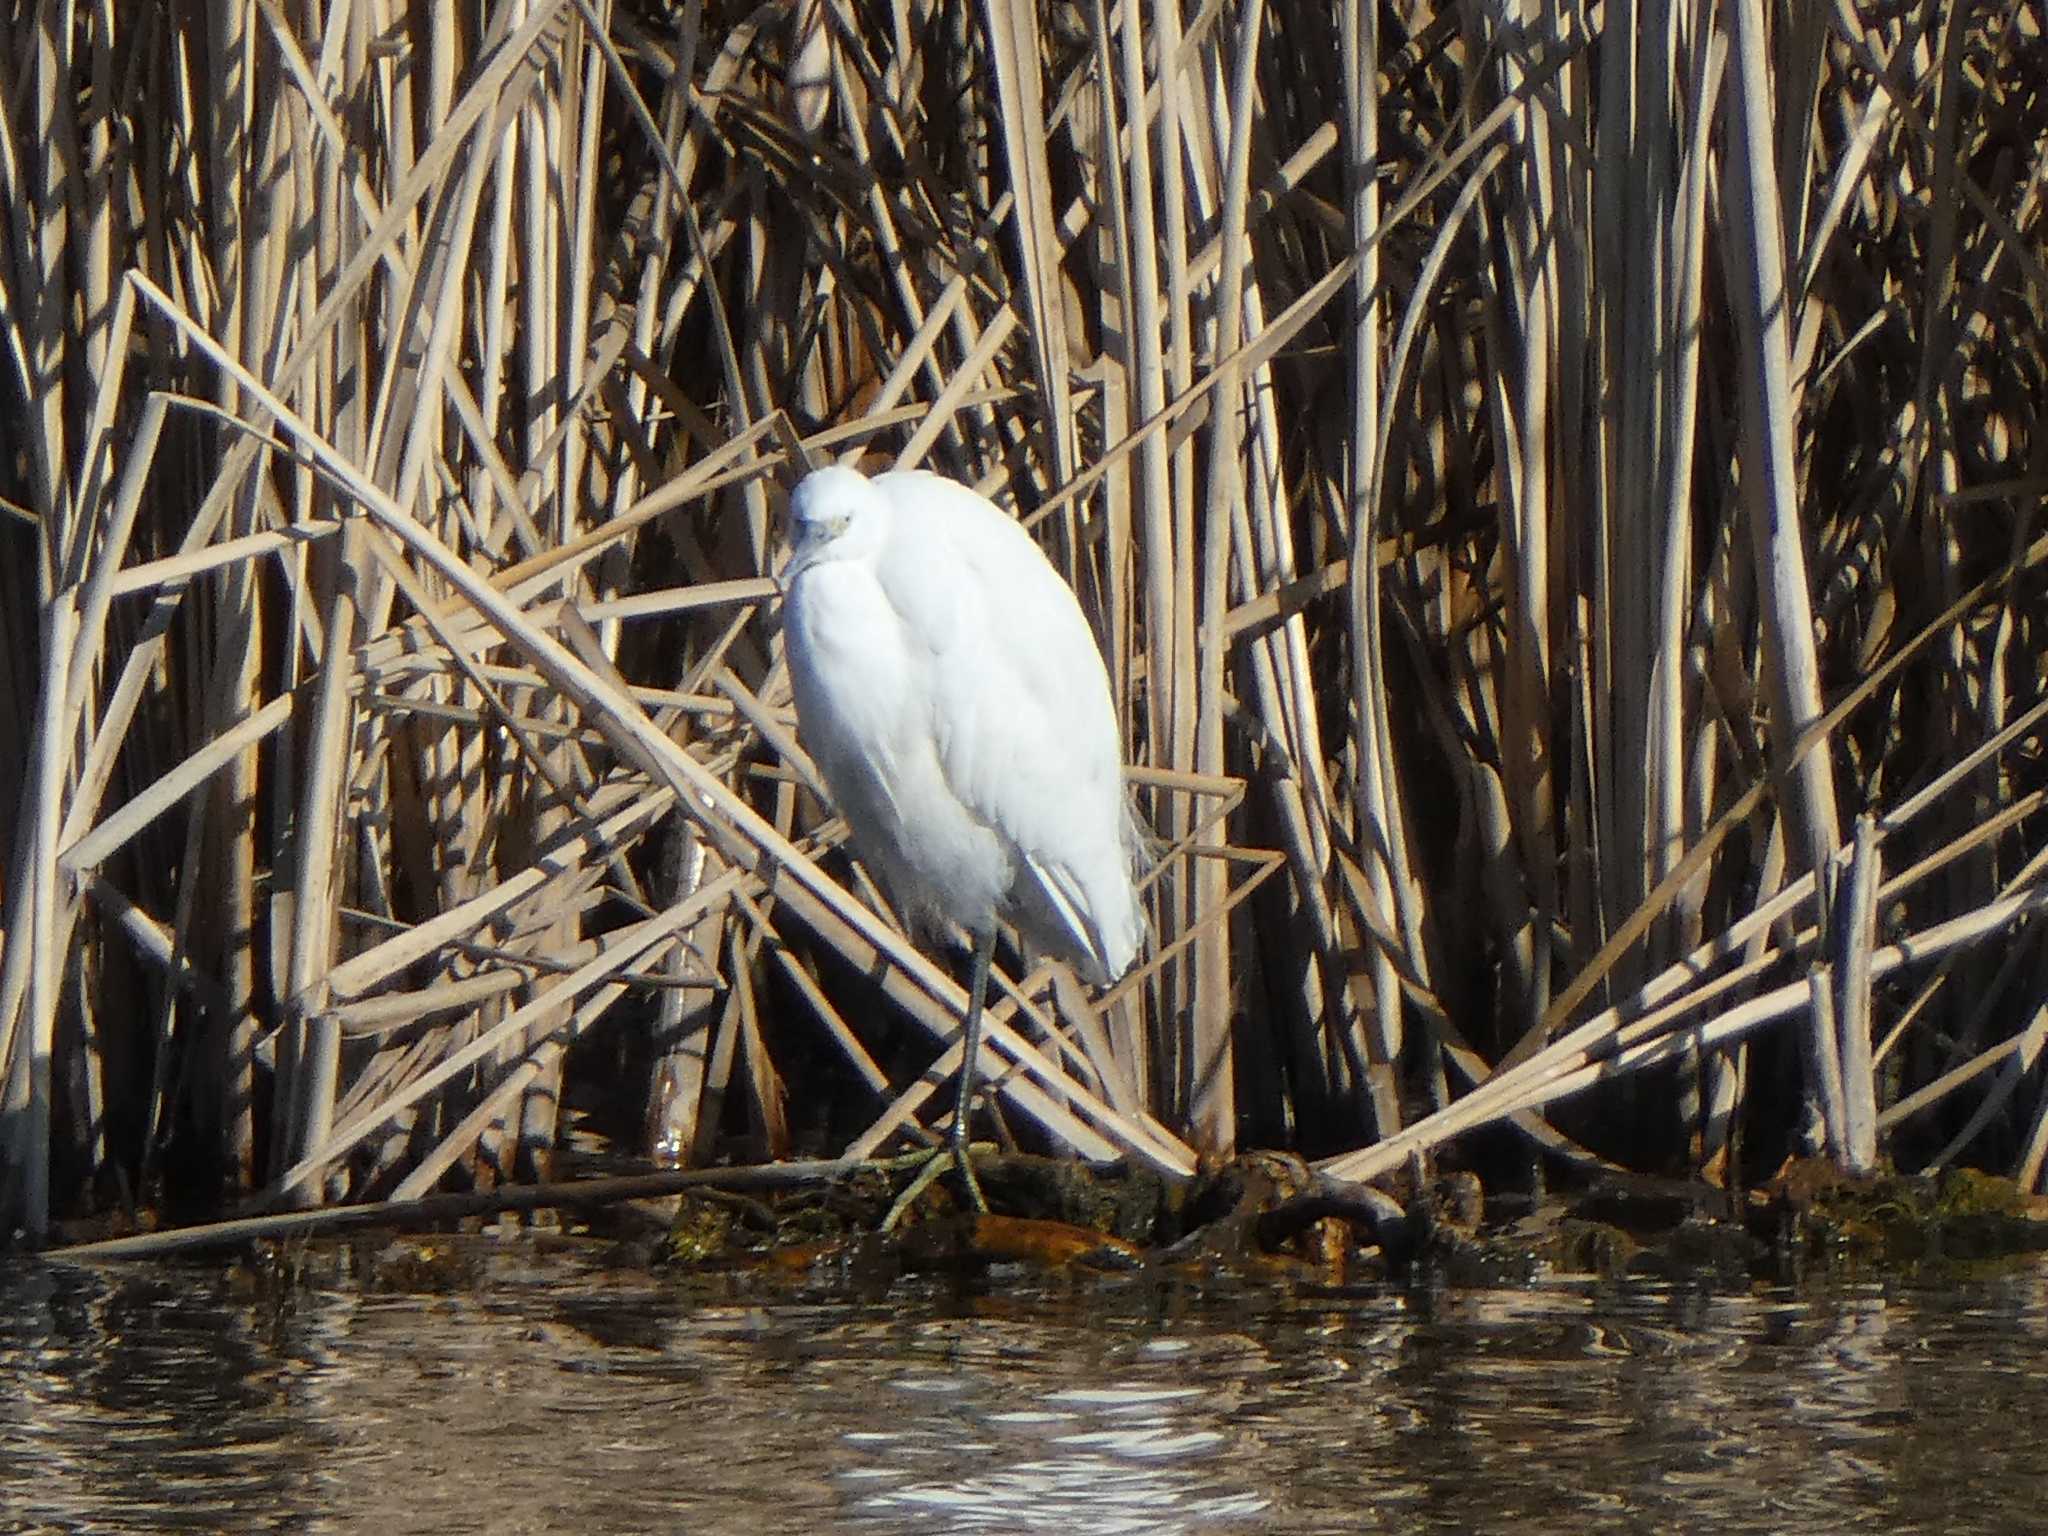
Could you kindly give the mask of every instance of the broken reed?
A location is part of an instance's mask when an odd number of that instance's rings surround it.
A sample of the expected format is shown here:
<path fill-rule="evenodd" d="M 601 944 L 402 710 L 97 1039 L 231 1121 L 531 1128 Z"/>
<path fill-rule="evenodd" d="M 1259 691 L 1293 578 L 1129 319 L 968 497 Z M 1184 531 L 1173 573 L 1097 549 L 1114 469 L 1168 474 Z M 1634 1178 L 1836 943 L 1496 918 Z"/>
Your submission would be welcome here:
<path fill-rule="evenodd" d="M 875 1150 L 912 1129 L 951 1069 L 959 988 L 880 917 L 794 742 L 771 607 L 778 496 L 804 461 L 855 454 L 955 473 L 1030 516 L 1099 627 L 1124 715 L 1136 798 L 1158 841 L 1149 961 L 1098 1009 L 1057 976 L 1019 977 L 991 1030 L 1003 1101 L 1052 1145 L 1179 1168 L 1245 1144 L 1292 1144 L 1365 1177 L 1473 1127 L 1508 1120 L 1559 1156 L 1752 1174 L 1808 1134 L 1845 1164 L 1973 1157 L 2039 1185 L 2048 1144 L 2041 991 L 2043 174 L 2045 6 L 1919 8 L 1686 0 L 1667 9 L 1290 3 L 625 5 L 241 4 L 6 9 L 0 494 L 0 804 L 17 805 L 0 962 L 0 1149 L 10 1225 L 122 1196 L 406 1197 L 541 1166 L 562 1134 L 567 1046 L 602 1020 L 653 1049 L 650 1138 L 674 1158 Z M 1655 1064 L 1670 1071 L 1567 1104 L 1583 1088 Z"/>

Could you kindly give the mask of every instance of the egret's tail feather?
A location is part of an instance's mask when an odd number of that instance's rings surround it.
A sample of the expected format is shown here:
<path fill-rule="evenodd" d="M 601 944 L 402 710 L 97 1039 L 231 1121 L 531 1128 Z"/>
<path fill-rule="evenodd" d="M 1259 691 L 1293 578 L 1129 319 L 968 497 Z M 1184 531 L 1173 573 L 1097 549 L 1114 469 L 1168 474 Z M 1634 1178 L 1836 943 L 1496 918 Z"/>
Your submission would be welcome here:
<path fill-rule="evenodd" d="M 1127 880 L 1120 871 L 1108 890 L 1088 890 L 1071 870 L 1026 855 L 1021 861 L 1022 873 L 1012 888 L 1013 918 L 1030 942 L 1070 962 L 1092 985 L 1105 986 L 1120 977 L 1132 964 L 1143 937 L 1143 918 Z"/>

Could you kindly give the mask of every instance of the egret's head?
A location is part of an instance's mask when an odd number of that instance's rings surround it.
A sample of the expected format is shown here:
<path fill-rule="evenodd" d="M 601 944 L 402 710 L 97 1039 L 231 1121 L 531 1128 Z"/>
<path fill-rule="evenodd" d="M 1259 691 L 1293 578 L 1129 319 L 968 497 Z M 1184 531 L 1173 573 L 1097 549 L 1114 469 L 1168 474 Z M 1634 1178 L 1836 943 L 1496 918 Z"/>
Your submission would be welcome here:
<path fill-rule="evenodd" d="M 835 466 L 809 473 L 796 487 L 790 499 L 790 539 L 793 555 L 781 578 L 785 587 L 809 566 L 833 559 L 856 557 L 878 547 L 884 534 L 886 502 L 880 491 L 866 478 L 852 469 Z"/>

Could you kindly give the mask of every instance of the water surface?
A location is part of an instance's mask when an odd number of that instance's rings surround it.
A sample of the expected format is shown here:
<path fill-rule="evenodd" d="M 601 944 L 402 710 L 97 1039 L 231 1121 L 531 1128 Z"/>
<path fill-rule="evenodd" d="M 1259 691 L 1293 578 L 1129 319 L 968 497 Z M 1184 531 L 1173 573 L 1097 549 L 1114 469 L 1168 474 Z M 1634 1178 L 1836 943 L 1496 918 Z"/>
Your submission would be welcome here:
<path fill-rule="evenodd" d="M 22 1260 L 0 1267 L 0 1530 L 446 1532 L 1053 1532 L 1063 1536 L 1183 1532 L 2003 1532 L 2043 1528 L 2048 1469 L 2048 1268 L 1939 1288 L 1717 1294 L 1662 1285 L 1559 1283 L 1508 1291 L 1304 1295 L 1133 1280 L 1052 1286 L 999 1272 L 972 1293 L 935 1282 L 700 1280 L 604 1268 L 592 1255 L 476 1238 L 452 1287 L 441 1270 L 367 1285 L 344 1251 L 314 1256 L 299 1284 L 261 1282 L 233 1264 L 76 1268 Z"/>

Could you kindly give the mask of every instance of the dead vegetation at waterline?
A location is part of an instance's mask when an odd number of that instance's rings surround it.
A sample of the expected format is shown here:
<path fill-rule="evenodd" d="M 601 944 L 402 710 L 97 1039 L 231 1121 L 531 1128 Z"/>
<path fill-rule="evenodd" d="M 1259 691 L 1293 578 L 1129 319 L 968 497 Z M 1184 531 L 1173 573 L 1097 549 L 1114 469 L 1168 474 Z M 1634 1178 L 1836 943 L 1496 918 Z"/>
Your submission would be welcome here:
<path fill-rule="evenodd" d="M 2048 1148 L 2041 940 L 2043 556 L 2045 6 L 1792 6 L 1712 0 L 1625 12 L 1340 4 L 533 4 L 5 7 L 0 243 L 0 804 L 18 805 L 0 921 L 0 1160 L 10 1227 L 98 1201 L 386 1198 L 528 1174 L 563 1134 L 568 1050 L 655 1041 L 656 1139 L 673 1156 L 875 1153 L 941 1109 L 959 989 L 876 913 L 794 746 L 771 616 L 776 501 L 798 448 L 934 464 L 1029 512 L 1105 640 L 1143 813 L 1159 838 L 1152 959 L 1099 1010 L 1045 974 L 1021 975 L 990 1031 L 1003 1109 L 1027 1143 L 1176 1170 L 1241 1145 L 1291 1145 L 1365 1179 L 1470 1129 L 1511 1123 L 1555 1156 L 1755 1179 L 1809 1131 L 1843 1164 L 1980 1162 L 2038 1189 Z"/>
<path fill-rule="evenodd" d="M 1923 1175 L 1848 1174 L 1823 1158 L 1792 1159 L 1765 1185 L 1731 1192 L 1696 1181 L 1621 1174 L 1596 1178 L 1568 1195 L 1490 1197 L 1471 1171 L 1391 1179 L 1386 1189 L 1329 1178 L 1293 1154 L 1249 1153 L 1178 1179 L 1134 1160 L 1096 1164 L 980 1147 L 975 1160 L 993 1212 L 921 1179 L 922 1153 L 857 1163 L 811 1161 L 504 1185 L 492 1190 L 319 1207 L 109 1236 L 105 1220 L 64 1221 L 57 1257 L 83 1265 L 227 1254 L 286 1284 L 338 1260 L 366 1290 L 463 1290 L 477 1282 L 477 1240 L 503 1248 L 506 1218 L 552 1213 L 528 1238 L 614 1270 L 658 1269 L 680 1280 L 720 1277 L 753 1293 L 787 1284 L 881 1295 L 904 1277 L 939 1275 L 972 1285 L 1056 1278 L 1081 1286 L 1189 1285 L 1255 1296 L 1353 1295 L 1393 1287 L 1419 1293 L 1629 1279 L 1739 1292 L 1755 1286 L 1950 1280 L 2029 1262 L 2048 1249 L 2048 1198 L 2024 1194 L 2012 1180 L 1958 1167 Z M 894 1219 L 909 1194 L 909 1218 Z"/>

